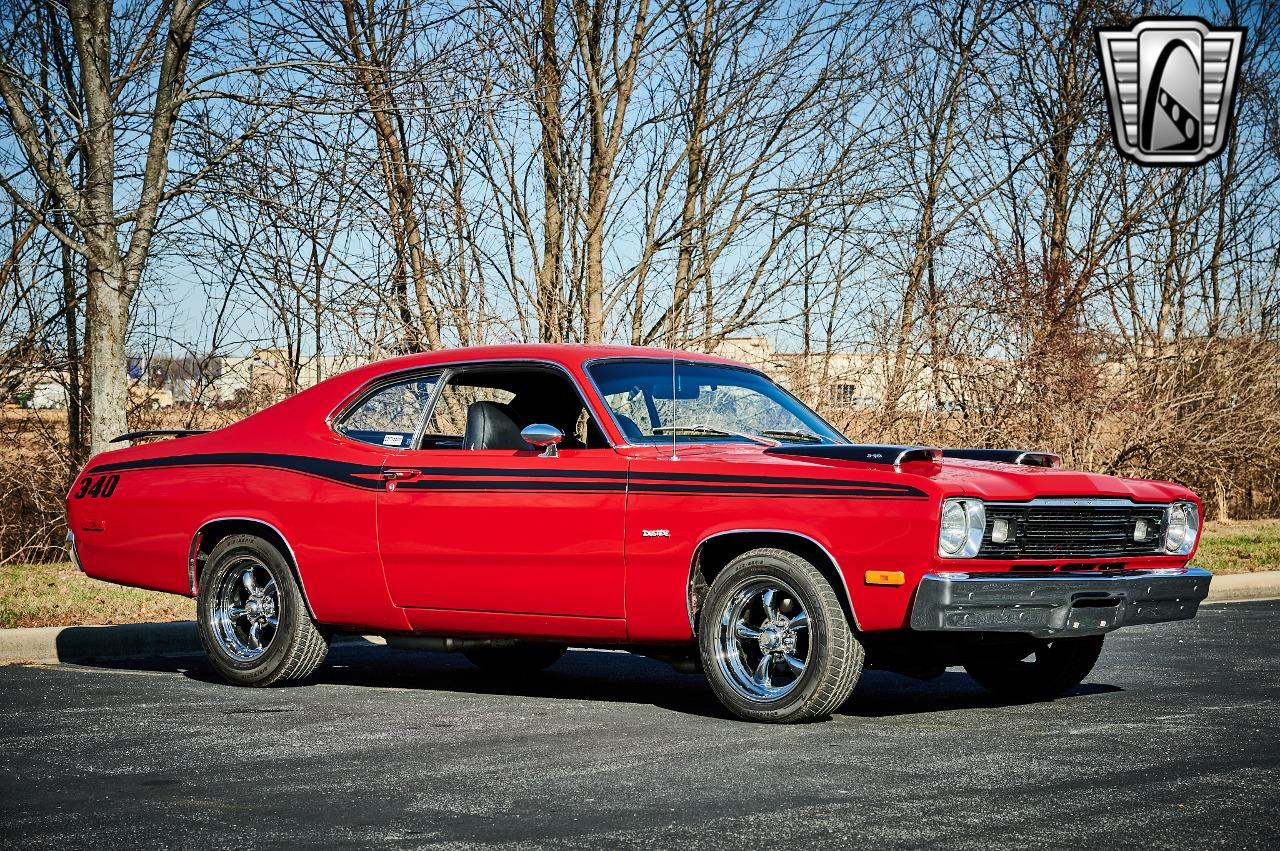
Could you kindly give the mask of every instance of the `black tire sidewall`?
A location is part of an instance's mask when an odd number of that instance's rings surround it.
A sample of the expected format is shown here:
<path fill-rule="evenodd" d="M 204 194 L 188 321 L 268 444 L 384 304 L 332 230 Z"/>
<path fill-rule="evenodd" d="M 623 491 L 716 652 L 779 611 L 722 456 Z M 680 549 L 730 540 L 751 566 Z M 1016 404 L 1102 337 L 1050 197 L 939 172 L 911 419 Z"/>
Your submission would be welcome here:
<path fill-rule="evenodd" d="M 233 683 L 246 685 L 267 684 L 274 681 L 288 662 L 293 644 L 297 641 L 302 619 L 310 619 L 288 563 L 275 547 L 257 537 L 246 535 L 233 535 L 223 540 L 212 551 L 200 576 L 197 606 L 198 631 L 207 656 L 219 674 Z M 222 648 L 213 625 L 216 591 L 226 574 L 245 555 L 268 567 L 277 584 L 279 605 L 277 629 L 266 651 L 256 659 L 248 661 L 235 658 Z"/>

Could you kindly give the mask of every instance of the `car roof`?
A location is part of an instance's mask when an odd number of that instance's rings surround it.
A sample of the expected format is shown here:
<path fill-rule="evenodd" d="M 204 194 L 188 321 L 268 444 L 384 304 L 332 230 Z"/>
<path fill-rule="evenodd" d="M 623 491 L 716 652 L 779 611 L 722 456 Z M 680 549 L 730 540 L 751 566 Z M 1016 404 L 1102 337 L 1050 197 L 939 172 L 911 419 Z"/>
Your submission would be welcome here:
<path fill-rule="evenodd" d="M 546 361 L 577 368 L 586 362 L 597 359 L 628 358 L 691 360 L 737 366 L 745 366 L 739 362 L 719 356 L 675 349 L 622 345 L 602 345 L 537 343 L 479 346 L 437 350 L 400 356 L 374 362 L 351 371 L 384 373 L 443 364 L 480 361 L 533 360 Z"/>

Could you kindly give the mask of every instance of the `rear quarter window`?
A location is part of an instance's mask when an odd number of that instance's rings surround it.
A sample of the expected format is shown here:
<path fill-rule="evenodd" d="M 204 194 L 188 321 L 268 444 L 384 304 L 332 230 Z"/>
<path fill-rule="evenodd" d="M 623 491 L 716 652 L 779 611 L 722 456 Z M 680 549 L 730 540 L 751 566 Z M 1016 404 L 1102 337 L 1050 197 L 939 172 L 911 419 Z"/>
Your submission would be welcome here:
<path fill-rule="evenodd" d="M 342 415 L 335 427 L 338 432 L 352 439 L 374 445 L 403 449 L 412 448 L 428 413 L 431 399 L 440 375 L 432 374 L 394 382 L 371 391 Z"/>

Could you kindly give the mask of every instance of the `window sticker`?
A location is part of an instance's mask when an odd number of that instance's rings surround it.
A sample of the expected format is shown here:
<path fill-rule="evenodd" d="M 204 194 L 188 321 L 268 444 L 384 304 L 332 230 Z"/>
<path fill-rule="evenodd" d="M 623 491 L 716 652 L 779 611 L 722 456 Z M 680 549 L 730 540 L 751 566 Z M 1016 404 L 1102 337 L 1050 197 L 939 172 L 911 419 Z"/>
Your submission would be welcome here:
<path fill-rule="evenodd" d="M 399 446 L 403 444 L 404 439 L 403 435 L 397 434 L 386 434 L 383 439 L 383 445 L 390 446 Z"/>

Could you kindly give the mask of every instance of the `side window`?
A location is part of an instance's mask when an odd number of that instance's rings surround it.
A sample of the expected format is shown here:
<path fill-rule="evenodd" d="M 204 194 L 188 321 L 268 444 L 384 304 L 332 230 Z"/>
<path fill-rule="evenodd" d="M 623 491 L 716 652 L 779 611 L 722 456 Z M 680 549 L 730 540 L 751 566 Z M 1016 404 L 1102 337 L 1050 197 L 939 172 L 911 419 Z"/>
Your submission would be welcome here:
<path fill-rule="evenodd" d="M 418 376 L 381 387 L 360 401 L 341 418 L 336 427 L 339 432 L 355 440 L 391 448 L 412 448 L 414 438 L 426 417 L 432 393 L 439 378 L 438 374 Z"/>
<path fill-rule="evenodd" d="M 636 386 L 616 393 L 609 394 L 604 397 L 606 403 L 615 413 L 619 426 L 628 440 L 636 439 L 643 435 L 652 433 L 652 429 L 662 423 L 654 421 L 657 411 L 641 389 Z"/>
<path fill-rule="evenodd" d="M 511 437 L 530 424 L 543 423 L 559 429 L 564 435 L 560 449 L 608 448 L 608 441 L 592 419 L 571 379 L 553 369 L 526 365 L 500 366 L 470 366 L 450 372 L 448 382 L 439 390 L 435 404 L 422 435 L 421 449 L 459 449 L 463 447 L 467 426 L 468 413 L 477 402 L 488 402 L 498 407 L 496 413 L 509 420 L 511 428 L 493 433 L 506 433 L 506 437 L 494 437 L 501 445 L 485 446 L 491 449 L 529 449 L 523 442 Z M 505 443 L 519 443 L 509 447 Z"/>
<path fill-rule="evenodd" d="M 475 402 L 485 401 L 507 405 L 515 398 L 515 393 L 502 388 L 479 386 L 463 383 L 465 377 L 450 382 L 443 389 L 427 426 L 425 434 L 429 436 L 429 442 L 438 442 L 436 438 L 456 438 L 459 444 L 464 433 L 468 407 Z"/>

